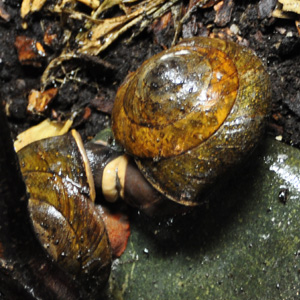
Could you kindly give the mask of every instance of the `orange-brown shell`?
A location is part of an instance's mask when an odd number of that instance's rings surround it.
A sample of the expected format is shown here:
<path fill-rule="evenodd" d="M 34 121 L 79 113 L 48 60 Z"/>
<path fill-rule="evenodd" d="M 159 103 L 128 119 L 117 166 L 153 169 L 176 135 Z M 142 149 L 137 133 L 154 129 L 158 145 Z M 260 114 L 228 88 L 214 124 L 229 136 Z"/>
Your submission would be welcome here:
<path fill-rule="evenodd" d="M 90 183 L 82 147 L 82 142 L 77 132 L 72 132 L 62 136 L 58 136 L 37 141 L 21 149 L 18 153 L 21 170 L 30 196 L 28 206 L 34 229 L 41 243 L 56 262 L 65 270 L 95 290 L 107 282 L 111 267 L 111 250 L 104 222 L 99 212 L 95 208 L 92 198 L 94 183 Z"/>
<path fill-rule="evenodd" d="M 140 169 L 153 186 L 172 200 L 189 205 L 198 203 L 198 195 L 221 174 L 229 167 L 236 164 L 253 149 L 262 133 L 264 117 L 267 113 L 270 96 L 270 85 L 268 76 L 261 62 L 252 51 L 228 41 L 198 37 L 184 40 L 177 45 L 150 58 L 135 72 L 129 75 L 118 91 L 112 115 L 113 131 L 116 139 L 128 153 L 135 156 Z"/>

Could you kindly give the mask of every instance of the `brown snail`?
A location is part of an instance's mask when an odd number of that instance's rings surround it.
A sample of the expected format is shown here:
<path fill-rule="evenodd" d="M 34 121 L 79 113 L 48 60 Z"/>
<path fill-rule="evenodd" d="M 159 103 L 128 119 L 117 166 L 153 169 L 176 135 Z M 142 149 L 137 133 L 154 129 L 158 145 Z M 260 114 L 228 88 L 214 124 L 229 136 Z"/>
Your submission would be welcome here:
<path fill-rule="evenodd" d="M 117 93 L 112 115 L 112 127 L 115 138 L 124 148 L 126 152 L 133 156 L 140 171 L 154 188 L 173 201 L 188 205 L 196 205 L 203 200 L 199 196 L 213 184 L 228 169 L 240 163 L 255 147 L 262 136 L 265 117 L 268 111 L 270 96 L 270 84 L 268 75 L 261 62 L 252 51 L 229 41 L 198 37 L 181 41 L 178 45 L 160 53 L 147 60 L 136 72 L 129 74 Z"/>
<path fill-rule="evenodd" d="M 92 175 L 80 135 L 75 131 L 71 133 L 34 142 L 18 152 L 21 169 L 30 197 L 28 206 L 35 230 L 41 243 L 51 256 L 62 268 L 66 270 L 76 278 L 91 286 L 95 284 L 102 286 L 107 280 L 110 273 L 112 255 L 107 234 L 100 212 L 94 207 L 95 189 Z M 92 281 L 93 277 L 97 280 Z"/>
<path fill-rule="evenodd" d="M 105 197 L 111 201 L 121 197 L 131 204 L 147 211 L 153 203 L 159 203 L 167 199 L 189 206 L 198 205 L 202 200 L 201 195 L 215 183 L 217 179 L 229 169 L 239 164 L 254 148 L 262 136 L 265 116 L 267 115 L 270 97 L 270 84 L 268 76 L 261 62 L 251 51 L 232 42 L 199 37 L 181 41 L 178 45 L 156 55 L 145 62 L 136 72 L 129 74 L 117 93 L 112 115 L 112 128 L 115 139 L 124 149 L 127 154 L 120 153 L 110 148 L 91 141 L 85 145 L 86 154 L 77 161 L 77 156 L 85 151 L 74 142 L 70 134 L 62 138 L 51 138 L 31 145 L 19 153 L 22 170 L 25 177 L 36 171 L 46 169 L 53 165 L 54 171 L 38 179 L 37 187 L 33 182 L 28 183 L 31 199 L 45 198 L 52 194 L 44 182 L 63 181 L 66 185 L 63 194 L 66 199 L 76 190 L 82 197 L 93 198 L 94 185 L 89 171 L 91 167 L 96 188 L 101 189 Z M 92 265 L 96 261 L 104 262 L 104 270 L 108 272 L 110 258 L 108 246 L 98 246 L 102 242 L 99 238 L 83 249 L 76 250 L 81 262 L 81 267 L 75 266 L 65 258 L 65 265 L 77 272 L 85 264 L 89 268 L 90 264 L 85 258 L 87 247 L 91 247 L 91 252 L 95 251 L 95 257 L 91 257 Z M 65 212 L 70 218 L 68 222 L 77 230 L 83 229 L 78 220 L 87 214 L 85 210 L 75 208 L 73 204 L 65 204 L 61 201 L 53 200 L 58 209 L 68 205 Z M 104 244 L 107 244 L 107 237 L 95 224 L 101 222 L 96 215 L 96 220 L 87 225 L 95 227 Z M 33 215 L 37 212 L 42 214 L 48 209 L 32 200 L 37 209 L 29 205 Z M 38 164 L 27 170 L 32 156 L 37 156 Z M 39 163 L 47 151 L 51 158 L 45 165 Z M 39 230 L 43 221 L 39 216 L 33 222 Z M 49 246 L 51 254 L 56 255 L 57 247 Z M 38 189 L 43 189 L 42 196 L 38 196 Z M 79 173 L 78 178 L 74 179 L 72 174 Z M 59 140 L 60 144 L 53 146 L 53 142 Z M 41 239 L 44 244 L 48 234 Z M 60 177 L 63 172 L 67 173 L 66 177 Z M 101 258 L 97 260 L 96 253 Z M 104 275 L 104 282 L 108 275 Z M 55 197 L 62 193 L 57 192 Z M 71 255 L 76 260 L 75 255 Z"/>

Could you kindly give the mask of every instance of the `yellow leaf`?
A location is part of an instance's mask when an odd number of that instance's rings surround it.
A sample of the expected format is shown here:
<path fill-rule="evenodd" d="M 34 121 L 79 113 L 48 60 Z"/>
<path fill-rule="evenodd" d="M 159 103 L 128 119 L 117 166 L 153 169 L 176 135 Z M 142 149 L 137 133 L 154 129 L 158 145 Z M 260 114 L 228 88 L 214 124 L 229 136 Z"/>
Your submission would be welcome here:
<path fill-rule="evenodd" d="M 17 152 L 24 147 L 29 144 L 35 141 L 54 136 L 62 135 L 68 132 L 73 122 L 72 118 L 64 122 L 51 121 L 50 119 L 47 119 L 35 126 L 34 126 L 23 132 L 17 136 L 17 140 L 14 143 L 15 151 Z"/>
<path fill-rule="evenodd" d="M 21 7 L 21 17 L 23 18 L 28 14 L 31 12 L 39 11 L 43 6 L 45 4 L 46 0 L 23 0 Z"/>
<path fill-rule="evenodd" d="M 300 1 L 298 0 L 279 0 L 280 3 L 283 4 L 282 10 L 286 12 L 293 12 L 299 14 L 300 14 Z"/>

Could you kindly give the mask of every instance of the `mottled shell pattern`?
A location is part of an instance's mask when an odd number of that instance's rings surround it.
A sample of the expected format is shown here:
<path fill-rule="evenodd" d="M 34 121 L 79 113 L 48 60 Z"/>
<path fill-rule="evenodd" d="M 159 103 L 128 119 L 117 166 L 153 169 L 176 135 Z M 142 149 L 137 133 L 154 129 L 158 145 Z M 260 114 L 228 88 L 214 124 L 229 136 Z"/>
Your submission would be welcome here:
<path fill-rule="evenodd" d="M 135 157 L 138 167 L 155 188 L 168 198 L 186 205 L 196 205 L 202 200 L 199 196 L 223 174 L 243 160 L 253 149 L 261 138 L 271 96 L 270 81 L 261 61 L 252 51 L 233 42 L 223 40 L 197 37 L 180 41 L 177 45 L 150 58 L 135 72 L 128 75 L 117 94 L 112 115 L 112 126 L 115 138 L 124 148 L 126 152 Z"/>
<path fill-rule="evenodd" d="M 90 171 L 82 141 L 78 133 L 73 131 L 65 135 L 53 137 L 35 142 L 18 151 L 21 170 L 30 196 L 28 206 L 34 229 L 41 243 L 60 266 L 76 277 L 89 285 L 102 285 L 106 283 L 110 273 L 112 259 L 110 245 L 104 223 L 100 214 L 95 208 L 93 203 L 95 196 L 93 178 L 89 176 Z M 96 278 L 96 283 L 91 279 Z"/>

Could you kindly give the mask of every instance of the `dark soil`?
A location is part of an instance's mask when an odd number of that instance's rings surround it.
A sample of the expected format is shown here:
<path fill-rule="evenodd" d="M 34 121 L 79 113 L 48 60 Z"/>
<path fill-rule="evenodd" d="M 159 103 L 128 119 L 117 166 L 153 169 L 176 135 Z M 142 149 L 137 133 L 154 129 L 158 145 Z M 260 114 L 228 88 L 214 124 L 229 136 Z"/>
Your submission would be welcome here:
<path fill-rule="evenodd" d="M 43 11 L 36 13 L 28 18 L 28 30 L 22 29 L 19 13 L 20 9 L 20 1 L 14 0 L 7 0 L 1 5 L 9 16 L 9 20 L 0 19 L 0 80 L 1 84 L 0 89 L 1 100 L 5 105 L 11 128 L 14 138 L 20 132 L 47 117 L 62 119 L 68 117 L 72 111 L 77 110 L 81 112 L 76 119 L 74 125 L 85 138 L 92 136 L 98 131 L 109 124 L 109 115 L 117 88 L 129 71 L 133 71 L 147 58 L 169 46 L 174 36 L 174 28 L 171 21 L 163 30 L 158 25 L 150 27 L 128 43 L 128 39 L 137 28 L 131 30 L 101 54 L 101 58 L 111 65 L 104 65 L 101 60 L 89 57 L 70 61 L 64 64 L 64 72 L 79 69 L 76 80 L 67 80 L 60 89 L 58 95 L 42 115 L 34 115 L 27 112 L 27 98 L 31 89 L 40 89 L 40 78 L 43 71 L 51 59 L 57 56 L 62 49 L 61 43 L 63 38 L 60 18 Z M 234 24 L 238 26 L 237 35 L 231 34 L 229 38 L 237 40 L 255 50 L 257 54 L 264 62 L 270 75 L 272 86 L 272 111 L 267 130 L 268 134 L 296 147 L 300 147 L 300 73 L 298 68 L 300 64 L 300 40 L 294 20 L 284 20 L 271 17 L 272 9 L 276 1 L 236 1 L 228 24 L 223 28 L 214 23 L 216 11 L 212 8 L 196 10 L 188 21 L 183 26 L 182 37 L 188 37 L 196 35 L 222 34 Z M 14 44 L 17 36 L 25 35 L 43 44 L 46 51 L 46 57 L 37 58 L 40 66 L 23 65 L 19 62 L 17 50 Z M 43 43 L 43 37 L 45 30 L 49 26 L 58 35 L 57 41 L 50 48 Z M 63 26 L 68 26 L 74 31 L 81 25 L 70 21 Z M 84 116 L 87 107 L 91 110 L 89 117 Z M 57 74 L 62 76 L 62 69 L 58 69 Z"/>

